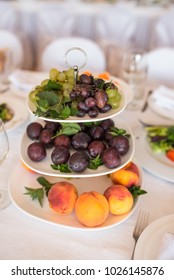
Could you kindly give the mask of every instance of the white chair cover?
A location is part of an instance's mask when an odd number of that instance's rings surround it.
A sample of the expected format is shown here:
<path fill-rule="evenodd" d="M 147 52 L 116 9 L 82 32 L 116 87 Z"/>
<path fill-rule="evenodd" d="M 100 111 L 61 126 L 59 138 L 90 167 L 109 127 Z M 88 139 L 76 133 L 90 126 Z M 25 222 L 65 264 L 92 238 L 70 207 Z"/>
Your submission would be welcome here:
<path fill-rule="evenodd" d="M 87 62 L 85 66 L 83 67 L 82 71 L 84 70 L 88 70 L 94 72 L 100 72 L 105 71 L 106 67 L 105 55 L 99 46 L 91 40 L 79 37 L 69 37 L 67 38 L 63 38 L 57 39 L 48 45 L 43 52 L 41 59 L 40 66 L 40 70 L 47 71 L 54 67 L 57 68 L 62 71 L 63 70 L 67 69 L 65 54 L 66 53 L 68 49 L 76 47 L 81 48 L 86 52 L 87 56 Z M 68 63 L 72 65 L 72 67 L 76 65 L 79 66 L 83 64 L 84 60 L 84 56 L 81 52 L 77 51 L 72 51 L 72 54 L 68 53 Z"/>
<path fill-rule="evenodd" d="M 20 64 L 20 67 L 26 69 L 30 69 L 32 68 L 34 63 L 33 58 L 33 56 L 32 43 L 31 43 L 26 30 L 26 24 L 29 26 L 31 25 L 30 21 L 25 24 L 26 20 L 26 14 L 23 14 L 23 10 L 22 13 L 15 3 L 10 2 L 0 1 L 0 29 L 9 31 L 15 35 L 13 36 L 17 36 L 22 46 L 25 59 L 25 60 L 22 61 L 22 64 Z"/>
<path fill-rule="evenodd" d="M 72 36 L 75 26 L 75 21 L 74 16 L 70 13 L 70 9 L 67 9 L 65 4 L 64 6 L 59 5 L 52 3 L 51 5 L 49 4 L 43 4 L 41 9 L 39 10 L 37 14 L 36 25 L 37 34 L 36 43 L 37 50 L 36 51 L 36 55 L 38 59 L 38 64 L 40 60 L 40 56 L 43 51 L 48 44 L 57 38 L 64 37 Z"/>
<path fill-rule="evenodd" d="M 0 30 L 0 48 L 6 48 L 10 50 L 11 50 L 11 55 L 12 65 L 11 65 L 13 69 L 17 68 L 22 66 L 23 60 L 23 49 L 20 41 L 19 38 L 9 31 L 5 30 Z"/>
<path fill-rule="evenodd" d="M 6 30 L 13 31 L 17 29 L 18 25 L 18 15 L 15 10 L 10 3 L 4 1 L 0 1 L 0 29 L 4 29 Z"/>
<path fill-rule="evenodd" d="M 101 14 L 97 16 L 96 21 L 96 34 L 100 42 L 102 40 L 107 41 L 113 43 L 118 46 L 124 46 L 132 45 L 132 44 L 134 37 L 134 33 L 136 26 L 136 21 L 133 13 L 129 8 L 124 5 L 118 5 L 118 4 L 110 7 L 104 10 L 103 10 Z"/>
<path fill-rule="evenodd" d="M 146 54 L 146 56 L 148 67 L 148 79 L 151 81 L 156 81 L 169 85 L 174 85 L 174 49 L 172 48 L 165 47 L 161 48 L 155 49 Z"/>
<path fill-rule="evenodd" d="M 173 29 L 174 23 L 174 7 L 172 8 L 171 8 L 169 12 L 168 12 L 163 16 L 161 16 L 161 17 L 156 24 L 154 34 L 154 38 L 155 46 L 159 47 L 163 47 L 167 46 L 170 47 L 174 47 L 174 27 Z"/>

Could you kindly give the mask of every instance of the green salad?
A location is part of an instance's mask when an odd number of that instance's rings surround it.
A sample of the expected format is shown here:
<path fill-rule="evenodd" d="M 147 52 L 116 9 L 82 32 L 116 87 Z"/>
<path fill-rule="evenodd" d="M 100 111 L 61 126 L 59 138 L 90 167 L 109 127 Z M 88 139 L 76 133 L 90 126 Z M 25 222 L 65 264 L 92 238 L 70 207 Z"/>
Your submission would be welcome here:
<path fill-rule="evenodd" d="M 153 152 L 158 153 L 164 153 L 171 149 L 174 149 L 174 126 L 168 126 L 170 127 L 162 126 L 157 126 L 153 127 L 146 127 L 147 134 L 147 138 L 151 148 Z"/>
<path fill-rule="evenodd" d="M 12 119 L 13 115 L 13 113 L 11 109 L 10 109 L 6 103 L 2 103 L 1 105 L 0 103 L 0 120 L 1 118 L 3 122 L 6 122 Z"/>

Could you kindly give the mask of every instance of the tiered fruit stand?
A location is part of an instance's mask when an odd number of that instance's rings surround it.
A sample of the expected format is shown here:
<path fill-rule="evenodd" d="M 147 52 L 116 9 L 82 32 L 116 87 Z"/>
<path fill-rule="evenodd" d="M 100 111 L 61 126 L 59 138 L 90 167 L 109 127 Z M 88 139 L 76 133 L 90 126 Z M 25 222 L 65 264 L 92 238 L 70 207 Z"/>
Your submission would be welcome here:
<path fill-rule="evenodd" d="M 39 175 L 43 175 L 49 182 L 59 182 L 63 180 L 70 179 L 71 183 L 77 186 L 78 192 L 79 194 L 90 191 L 96 191 L 103 194 L 106 188 L 112 184 L 111 180 L 108 175 L 109 174 L 123 168 L 126 164 L 132 160 L 135 147 L 132 133 L 130 129 L 118 116 L 126 107 L 126 101 L 124 93 L 124 89 L 119 89 L 121 96 L 121 100 L 120 105 L 117 109 L 113 109 L 106 113 L 102 113 L 93 119 L 86 115 L 82 118 L 76 117 L 70 117 L 66 119 L 57 119 L 40 116 L 36 121 L 40 123 L 44 126 L 45 122 L 74 123 L 89 123 L 111 119 L 114 121 L 115 127 L 126 130 L 126 131 L 130 136 L 129 142 L 130 146 L 128 151 L 125 155 L 121 156 L 121 163 L 117 166 L 113 168 L 108 168 L 103 164 L 94 170 L 87 168 L 81 172 L 76 172 L 72 171 L 71 173 L 62 172 L 59 170 L 55 170 L 51 168 L 51 158 L 52 148 L 47 150 L 47 155 L 45 159 L 39 162 L 32 161 L 28 155 L 27 151 L 28 147 L 33 141 L 28 137 L 27 132 L 25 132 L 21 141 L 20 157 L 25 166 L 36 173 L 34 174 L 25 170 L 18 166 L 17 170 L 23 173 L 24 180 L 20 180 L 15 173 L 14 177 L 19 183 L 18 190 L 11 188 L 11 195 L 16 205 L 26 213 L 36 218 L 65 227 L 77 229 L 90 230 L 98 230 L 108 228 L 120 223 L 127 219 L 130 216 L 137 206 L 138 198 L 134 199 L 134 204 L 129 213 L 119 216 L 113 215 L 109 215 L 105 223 L 97 227 L 88 228 L 79 223 L 76 218 L 74 213 L 67 215 L 59 215 L 50 209 L 48 203 L 47 199 L 44 200 L 42 209 L 37 203 L 32 201 L 29 197 L 22 195 L 22 190 L 20 189 L 20 185 L 34 186 L 38 187 L 37 178 Z M 27 104 L 29 111 L 33 113 L 35 110 L 35 104 L 28 97 Z M 140 175 L 140 186 L 142 182 L 142 174 L 141 169 L 139 169 Z M 19 191 L 22 201 L 15 194 Z"/>

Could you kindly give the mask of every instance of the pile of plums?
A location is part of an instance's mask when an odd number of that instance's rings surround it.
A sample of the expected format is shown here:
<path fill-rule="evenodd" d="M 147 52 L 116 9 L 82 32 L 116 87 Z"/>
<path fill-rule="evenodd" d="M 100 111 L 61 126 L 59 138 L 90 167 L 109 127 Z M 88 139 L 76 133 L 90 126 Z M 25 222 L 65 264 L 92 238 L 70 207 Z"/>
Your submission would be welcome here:
<path fill-rule="evenodd" d="M 33 122 L 28 125 L 26 131 L 29 138 L 34 141 L 28 146 L 27 151 L 28 157 L 33 161 L 38 162 L 44 159 L 47 154 L 47 149 L 51 149 L 51 160 L 54 165 L 68 164 L 69 169 L 75 172 L 81 172 L 88 168 L 91 159 L 94 159 L 99 156 L 103 164 L 110 169 L 115 168 L 121 164 L 121 157 L 127 153 L 130 147 L 130 138 L 126 135 L 114 135 L 113 130 L 116 126 L 111 118 L 97 123 L 92 123 L 92 127 L 84 123 L 79 123 L 81 130 L 72 136 L 61 134 L 57 135 L 61 128 L 61 123 L 53 122 L 45 122 L 43 126 L 40 122 Z"/>
<path fill-rule="evenodd" d="M 110 102 L 106 89 L 114 89 L 115 91 L 115 96 L 120 95 L 117 91 L 119 90 L 118 89 L 114 83 L 109 82 L 105 82 L 103 79 L 99 78 L 95 78 L 91 75 L 92 76 L 85 75 L 87 74 L 83 74 L 79 76 L 79 78 L 78 83 L 75 85 L 70 93 L 70 97 L 72 101 L 77 101 L 78 103 L 77 107 L 78 111 L 77 116 L 79 117 L 83 117 L 87 113 L 90 118 L 94 118 L 97 117 L 99 113 L 105 113 L 111 110 L 112 108 L 112 102 Z M 119 102 L 117 102 L 118 104 L 119 106 Z"/>

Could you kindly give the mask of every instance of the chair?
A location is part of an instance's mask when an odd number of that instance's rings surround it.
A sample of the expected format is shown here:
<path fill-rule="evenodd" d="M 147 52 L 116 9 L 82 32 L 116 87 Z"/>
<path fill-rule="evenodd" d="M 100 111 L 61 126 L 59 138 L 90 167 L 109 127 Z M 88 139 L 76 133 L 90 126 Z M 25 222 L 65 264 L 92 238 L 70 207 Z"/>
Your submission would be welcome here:
<path fill-rule="evenodd" d="M 174 48 L 166 47 L 161 47 L 163 48 L 158 48 L 153 50 L 149 52 L 145 55 L 147 61 L 148 69 L 148 78 L 150 81 L 154 81 L 168 85 L 174 85 Z"/>
<path fill-rule="evenodd" d="M 79 37 L 69 37 L 57 39 L 50 43 L 45 49 L 42 54 L 40 65 L 40 70 L 47 71 L 51 68 L 57 68 L 62 71 L 67 68 L 65 54 L 68 49 L 76 47 L 82 48 L 86 52 L 87 56 L 87 64 L 83 67 L 82 71 L 87 70 L 94 72 L 100 72 L 105 71 L 106 67 L 105 55 L 99 46 L 94 42 L 88 39 L 83 38 Z M 68 62 L 72 67 L 76 65 L 79 66 L 83 64 L 84 60 L 84 54 L 78 51 L 72 51 L 72 54 L 67 56 Z"/>
<path fill-rule="evenodd" d="M 174 7 L 172 8 L 162 16 L 160 18 L 157 22 L 154 29 L 154 43 L 155 47 L 174 47 L 174 31 L 173 27 L 174 17 Z"/>
<path fill-rule="evenodd" d="M 36 47 L 37 67 L 40 61 L 41 55 L 46 46 L 56 39 L 59 38 L 72 36 L 75 28 L 75 21 L 74 17 L 70 11 L 66 8 L 66 4 L 64 7 L 61 3 L 52 3 L 51 5 L 47 3 L 43 3 L 39 11 L 37 12 L 36 25 Z"/>
<path fill-rule="evenodd" d="M 12 6 L 11 3 L 8 3 L 4 1 L 0 1 L 0 29 L 4 29 L 12 32 L 17 29 L 18 23 L 18 15 L 16 11 Z"/>
<path fill-rule="evenodd" d="M 18 41 L 19 39 L 22 46 L 25 59 L 20 66 L 25 69 L 30 69 L 32 68 L 34 63 L 33 61 L 32 48 L 31 43 L 28 37 L 28 35 L 26 29 L 26 25 L 28 25 L 28 21 L 25 25 L 26 17 L 26 15 L 24 16 L 20 9 L 18 9 L 17 5 L 13 5 L 10 0 L 10 2 L 0 1 L 0 30 L 2 30 L 10 32 L 14 34 L 14 36 L 18 37 Z M 25 16 L 25 20 L 24 19 Z"/>
<path fill-rule="evenodd" d="M 14 34 L 9 31 L 5 30 L 0 30 L 0 48 L 6 48 L 10 50 L 11 50 L 11 65 L 13 69 L 22 67 L 23 59 L 23 50 L 22 45 L 18 37 Z"/>

